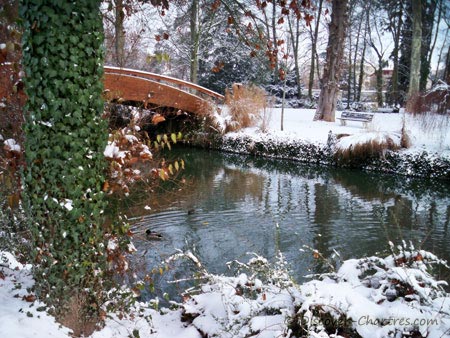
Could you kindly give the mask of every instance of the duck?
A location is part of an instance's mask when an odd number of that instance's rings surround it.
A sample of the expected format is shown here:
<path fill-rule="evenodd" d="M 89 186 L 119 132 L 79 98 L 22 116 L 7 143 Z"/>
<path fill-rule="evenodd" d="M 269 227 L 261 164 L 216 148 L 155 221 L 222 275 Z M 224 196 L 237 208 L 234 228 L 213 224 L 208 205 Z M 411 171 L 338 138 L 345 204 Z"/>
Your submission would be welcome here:
<path fill-rule="evenodd" d="M 162 240 L 163 238 L 162 234 L 161 234 L 150 229 L 147 229 L 146 232 L 146 238 L 149 240 Z"/>

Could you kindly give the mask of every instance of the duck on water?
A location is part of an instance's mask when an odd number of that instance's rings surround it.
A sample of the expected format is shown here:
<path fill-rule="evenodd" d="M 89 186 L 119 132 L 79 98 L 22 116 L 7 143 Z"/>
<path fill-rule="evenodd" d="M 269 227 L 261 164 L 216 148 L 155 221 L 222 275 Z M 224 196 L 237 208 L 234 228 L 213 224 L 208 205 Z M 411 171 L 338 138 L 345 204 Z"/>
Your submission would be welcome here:
<path fill-rule="evenodd" d="M 146 238 L 149 240 L 162 240 L 163 238 L 162 234 L 161 234 L 150 229 L 147 229 L 146 232 Z"/>

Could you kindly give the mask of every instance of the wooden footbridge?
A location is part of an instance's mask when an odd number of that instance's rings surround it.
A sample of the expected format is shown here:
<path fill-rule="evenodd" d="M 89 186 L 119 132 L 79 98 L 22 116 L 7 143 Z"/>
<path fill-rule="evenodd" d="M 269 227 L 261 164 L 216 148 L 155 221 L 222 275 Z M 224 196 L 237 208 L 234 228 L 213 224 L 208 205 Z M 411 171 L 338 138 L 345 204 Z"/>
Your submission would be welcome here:
<path fill-rule="evenodd" d="M 194 113 L 198 113 L 203 111 L 212 103 L 221 103 L 224 99 L 223 95 L 192 83 L 175 78 L 138 70 L 105 66 L 104 69 L 104 86 L 106 99 L 121 102 L 134 102 L 138 104 L 179 109 L 185 112 Z M 17 75 L 10 63 L 0 63 L 0 101 L 5 98 L 13 94 L 12 89 L 13 84 L 10 80 Z"/>
<path fill-rule="evenodd" d="M 169 107 L 179 109 L 186 112 L 197 113 L 207 108 L 211 102 L 218 103 L 224 101 L 224 96 L 208 89 L 195 84 L 172 77 L 157 74 L 138 70 L 105 66 L 104 69 L 104 83 L 105 95 L 108 100 L 127 101 L 135 102 L 146 106 L 149 104 L 164 107 Z"/>

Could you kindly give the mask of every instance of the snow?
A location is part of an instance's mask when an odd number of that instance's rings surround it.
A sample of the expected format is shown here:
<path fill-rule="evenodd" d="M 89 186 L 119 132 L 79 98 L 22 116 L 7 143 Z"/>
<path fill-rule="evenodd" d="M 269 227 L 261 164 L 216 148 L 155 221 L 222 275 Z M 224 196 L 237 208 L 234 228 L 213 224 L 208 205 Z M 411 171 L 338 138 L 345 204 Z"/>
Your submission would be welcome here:
<path fill-rule="evenodd" d="M 19 144 L 17 144 L 16 140 L 12 139 L 8 139 L 4 141 L 5 149 L 12 152 L 16 152 L 20 153 L 21 152 L 21 148 Z"/>
<path fill-rule="evenodd" d="M 104 152 L 104 156 L 107 158 L 112 158 L 110 159 L 119 158 L 123 158 L 126 156 L 126 152 L 122 151 L 120 151 L 120 148 L 116 145 L 115 141 L 108 141 L 108 143 L 105 148 Z"/>
<path fill-rule="evenodd" d="M 300 285 L 294 284 L 289 278 L 281 256 L 276 264 L 272 265 L 263 258 L 256 255 L 246 263 L 236 262 L 241 270 L 247 269 L 247 273 L 242 272 L 233 277 L 203 273 L 204 282 L 197 291 L 191 292 L 183 304 L 172 303 L 175 307 L 155 309 L 156 301 L 138 302 L 132 307 L 130 316 L 121 317 L 113 313 L 108 314 L 104 328 L 91 334 L 91 338 L 128 337 L 169 338 L 230 337 L 289 337 L 292 329 L 287 325 L 295 319 L 311 337 L 334 337 L 324 327 L 331 322 L 348 328 L 366 338 L 391 336 L 402 337 L 401 333 L 419 332 L 426 337 L 443 337 L 449 335 L 450 321 L 450 296 L 426 270 L 430 264 L 446 264 L 430 253 L 403 245 L 397 254 L 392 254 L 384 258 L 372 257 L 346 260 L 337 272 L 328 274 Z M 70 330 L 60 325 L 42 309 L 43 304 L 36 300 L 29 291 L 33 284 L 30 265 L 24 265 L 18 262 L 11 253 L 0 251 L 0 317 L 0 331 L 6 337 L 25 338 L 37 336 L 44 337 L 70 337 Z M 412 291 L 410 295 L 388 299 L 388 293 L 402 287 L 403 283 L 409 285 Z M 201 264 L 191 252 L 177 254 L 175 259 L 184 258 L 191 260 L 201 268 Z"/>
<path fill-rule="evenodd" d="M 65 200 L 59 203 L 62 207 L 64 207 L 69 211 L 71 211 L 73 208 L 73 201 L 69 199 L 65 199 Z"/>
<path fill-rule="evenodd" d="M 365 128 L 361 122 L 347 121 L 347 126 L 342 126 L 338 120 L 335 122 L 313 121 L 315 109 L 294 109 L 290 108 L 284 109 L 284 128 L 281 132 L 281 108 L 275 108 L 271 111 L 266 134 L 262 133 L 258 127 L 247 128 L 241 131 L 227 134 L 226 137 L 235 137 L 245 135 L 250 136 L 256 140 L 267 139 L 277 139 L 281 141 L 290 140 L 301 140 L 316 144 L 326 144 L 329 132 L 335 135 L 341 135 L 338 145 L 341 149 L 371 140 L 383 141 L 389 138 L 393 140 L 395 144 L 399 145 L 404 119 L 406 131 L 411 141 L 411 148 L 402 151 L 410 153 L 425 151 L 429 153 L 438 153 L 443 157 L 450 158 L 450 119 L 445 116 L 427 114 L 416 116 L 406 113 L 402 110 L 398 113 L 376 113 L 371 123 Z M 224 113 L 215 117 L 219 119 L 219 125 L 223 125 L 228 116 Z M 342 112 L 338 111 L 335 118 L 340 117 Z"/>

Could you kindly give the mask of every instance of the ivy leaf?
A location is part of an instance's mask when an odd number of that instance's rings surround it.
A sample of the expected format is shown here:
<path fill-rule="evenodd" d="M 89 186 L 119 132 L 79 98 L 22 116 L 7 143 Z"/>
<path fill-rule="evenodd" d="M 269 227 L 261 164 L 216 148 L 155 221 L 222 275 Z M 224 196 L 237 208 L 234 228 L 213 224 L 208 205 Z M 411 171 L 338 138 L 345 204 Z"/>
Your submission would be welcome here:
<path fill-rule="evenodd" d="M 172 133 L 171 135 L 171 139 L 174 144 L 178 143 L 177 142 L 177 138 L 176 134 Z"/>

